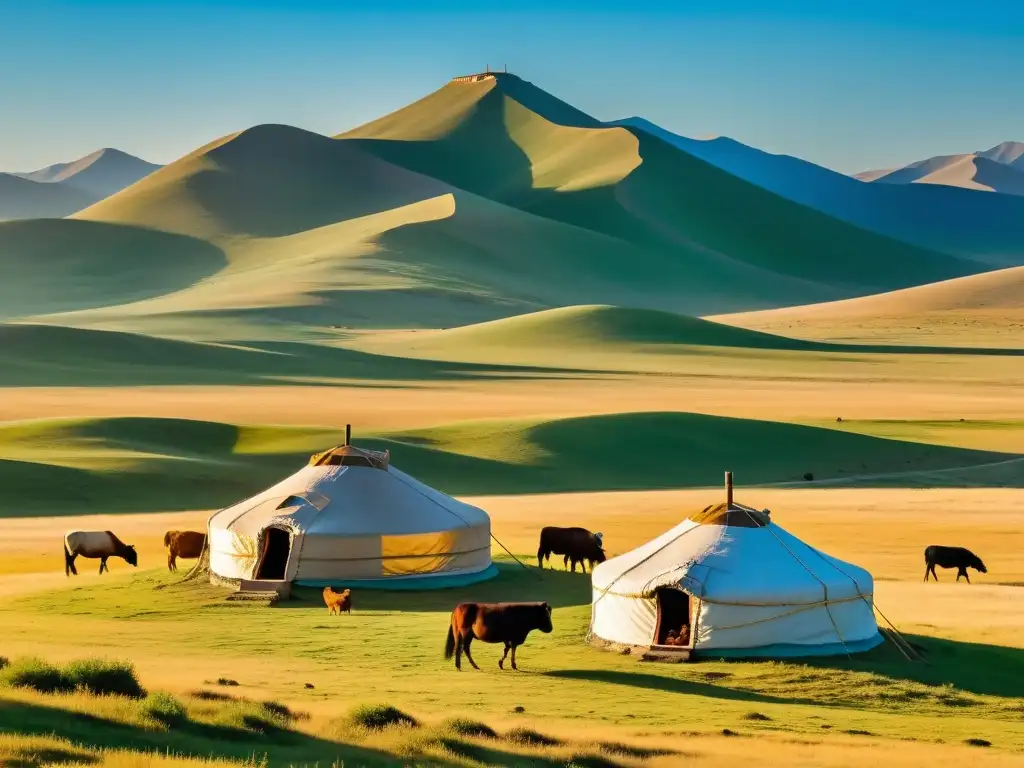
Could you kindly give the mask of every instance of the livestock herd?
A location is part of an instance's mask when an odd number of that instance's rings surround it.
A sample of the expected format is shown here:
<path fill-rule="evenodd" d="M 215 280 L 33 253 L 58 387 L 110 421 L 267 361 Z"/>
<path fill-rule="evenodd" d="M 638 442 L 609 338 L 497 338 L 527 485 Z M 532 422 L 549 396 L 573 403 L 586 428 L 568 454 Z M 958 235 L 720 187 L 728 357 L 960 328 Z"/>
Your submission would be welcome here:
<path fill-rule="evenodd" d="M 474 668 L 479 669 L 471 654 L 472 640 L 504 644 L 504 653 L 498 663 L 501 669 L 510 653 L 512 670 L 517 670 L 516 650 L 533 630 L 549 633 L 553 630 L 550 605 L 545 602 L 521 603 L 470 603 L 458 604 L 452 612 L 444 652 L 445 660 L 455 657 L 455 668 L 461 670 L 461 657 L 463 653 Z M 537 555 L 538 565 L 542 570 L 552 554 L 563 556 L 563 565 L 574 573 L 578 563 L 585 574 L 588 563 L 591 569 L 606 560 L 602 534 L 577 527 L 564 528 L 549 526 L 541 530 Z M 133 566 L 138 566 L 138 556 L 134 545 L 125 544 L 112 531 L 69 531 L 64 538 L 65 575 L 77 575 L 76 557 L 100 559 L 100 574 L 107 570 L 107 559 L 118 556 Z M 987 573 L 987 568 L 979 557 L 965 548 L 931 545 L 925 549 L 925 582 L 931 577 L 938 581 L 935 568 L 957 568 L 957 582 L 963 577 L 970 583 L 967 569 L 972 568 L 981 573 Z M 168 551 L 168 571 L 177 571 L 177 558 L 193 559 L 201 556 L 206 545 L 206 536 L 202 531 L 166 531 L 163 542 Z M 327 587 L 323 591 L 323 599 L 330 614 L 352 613 L 352 590 Z M 688 635 L 672 632 L 665 644 L 685 646 L 691 641 Z"/>

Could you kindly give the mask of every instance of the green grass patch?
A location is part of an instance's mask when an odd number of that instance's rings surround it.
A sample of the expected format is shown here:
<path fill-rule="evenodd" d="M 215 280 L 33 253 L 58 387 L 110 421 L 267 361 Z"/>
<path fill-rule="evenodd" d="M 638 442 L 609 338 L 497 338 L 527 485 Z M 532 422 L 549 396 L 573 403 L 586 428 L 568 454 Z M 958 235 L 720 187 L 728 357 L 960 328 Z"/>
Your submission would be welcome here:
<path fill-rule="evenodd" d="M 169 727 L 180 725 L 188 719 L 188 711 L 185 705 L 169 693 L 162 691 L 150 692 L 140 704 L 140 710 L 143 715 L 158 721 Z"/>

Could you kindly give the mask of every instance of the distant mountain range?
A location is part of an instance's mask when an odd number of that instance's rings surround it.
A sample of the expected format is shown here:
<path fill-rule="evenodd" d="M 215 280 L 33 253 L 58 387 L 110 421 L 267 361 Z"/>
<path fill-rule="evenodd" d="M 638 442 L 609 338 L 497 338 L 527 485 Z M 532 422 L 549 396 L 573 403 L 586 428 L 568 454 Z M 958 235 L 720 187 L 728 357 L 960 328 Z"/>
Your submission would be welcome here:
<path fill-rule="evenodd" d="M 71 162 L 52 165 L 35 171 L 23 173 L 0 173 L 0 220 L 39 218 L 58 218 L 70 215 L 127 187 L 161 167 L 119 150 L 106 148 L 97 151 Z"/>
<path fill-rule="evenodd" d="M 936 184 L 868 183 L 788 155 L 774 155 L 725 137 L 706 140 L 681 137 L 638 116 L 613 123 L 644 131 L 732 174 L 801 204 L 862 227 L 928 248 L 969 257 L 994 266 L 1009 266 L 1024 263 L 1024 198 L 1015 195 L 987 193 Z M 983 161 L 997 164 L 1007 174 L 1020 173 L 1012 163 L 1021 164 L 1024 145 L 1008 143 L 988 151 Z"/>
<path fill-rule="evenodd" d="M 965 154 L 938 156 L 919 161 L 897 169 L 866 171 L 855 176 L 862 181 L 890 184 L 932 184 L 1017 195 L 1024 195 L 1024 142 L 1005 142 L 988 150 Z"/>
<path fill-rule="evenodd" d="M 739 312 L 860 297 L 983 272 L 1000 259 L 1024 261 L 1024 198 L 928 185 L 867 184 L 791 157 L 770 155 L 727 139 L 687 140 L 642 120 L 603 123 L 515 75 L 485 73 L 452 81 L 409 106 L 333 138 L 285 125 L 262 125 L 219 138 L 64 220 L 0 223 L 0 308 L 7 317 L 193 338 L 265 340 L 346 328 L 448 328 L 557 307 L 602 304 L 698 315 Z M 60 187 L 86 172 L 65 176 L 70 166 L 48 171 L 48 184 L 19 178 L 23 183 Z"/>

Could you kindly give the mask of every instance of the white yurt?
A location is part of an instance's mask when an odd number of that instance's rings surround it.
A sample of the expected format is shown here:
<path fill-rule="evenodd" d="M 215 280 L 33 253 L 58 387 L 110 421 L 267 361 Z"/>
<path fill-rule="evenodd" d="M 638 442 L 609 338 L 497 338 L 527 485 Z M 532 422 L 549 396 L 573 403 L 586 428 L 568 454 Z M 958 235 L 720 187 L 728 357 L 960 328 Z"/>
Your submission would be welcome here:
<path fill-rule="evenodd" d="M 790 657 L 852 653 L 871 649 L 883 641 L 873 613 L 873 578 L 866 570 L 823 553 L 773 523 L 769 513 L 732 502 L 731 476 L 728 480 L 727 502 L 707 507 L 641 547 L 597 565 L 592 574 L 593 591 L 591 641 L 678 650 L 715 657 Z"/>
<path fill-rule="evenodd" d="M 453 499 L 391 466 L 389 453 L 356 448 L 347 443 L 311 457 L 308 465 L 265 491 L 214 514 L 208 523 L 209 567 L 212 582 L 235 584 L 247 581 L 290 582 L 306 586 L 352 586 L 403 589 L 428 589 L 462 585 L 490 578 L 497 573 L 490 556 L 490 518 L 483 510 Z"/>

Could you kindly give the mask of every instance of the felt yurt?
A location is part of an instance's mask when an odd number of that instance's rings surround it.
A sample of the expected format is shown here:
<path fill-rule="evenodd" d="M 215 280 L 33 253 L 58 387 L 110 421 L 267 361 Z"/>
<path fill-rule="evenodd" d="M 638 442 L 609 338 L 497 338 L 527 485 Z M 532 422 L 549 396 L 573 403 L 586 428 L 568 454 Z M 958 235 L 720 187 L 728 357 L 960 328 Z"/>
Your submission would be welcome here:
<path fill-rule="evenodd" d="M 212 515 L 207 528 L 210 579 L 216 583 L 288 582 L 306 586 L 336 585 L 404 589 L 427 589 L 463 585 L 487 579 L 497 574 L 490 555 L 490 518 L 482 509 L 460 502 L 391 466 L 389 452 L 356 448 L 350 443 L 351 430 L 347 426 L 345 444 L 312 456 L 305 467 L 264 491 Z"/>
<path fill-rule="evenodd" d="M 597 565 L 592 574 L 593 595 L 590 639 L 598 645 L 613 644 L 644 647 L 649 650 L 718 657 L 792 657 L 852 653 L 867 650 L 882 642 L 873 611 L 873 580 L 869 571 L 821 552 L 774 523 L 768 510 L 759 510 L 733 502 L 731 473 L 727 473 L 725 503 L 714 504 L 694 513 L 673 528 L 636 549 Z"/>

